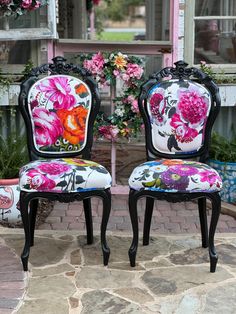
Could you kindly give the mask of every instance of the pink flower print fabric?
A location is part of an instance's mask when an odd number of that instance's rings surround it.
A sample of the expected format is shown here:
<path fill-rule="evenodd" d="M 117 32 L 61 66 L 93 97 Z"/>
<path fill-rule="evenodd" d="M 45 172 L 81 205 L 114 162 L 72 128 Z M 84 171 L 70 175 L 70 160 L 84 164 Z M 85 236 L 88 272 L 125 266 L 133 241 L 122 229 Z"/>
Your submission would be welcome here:
<path fill-rule="evenodd" d="M 69 79 L 70 78 L 61 76 L 62 77 L 55 77 L 49 78 L 43 81 L 42 82 L 41 84 L 37 85 L 37 89 L 42 92 L 43 92 L 46 98 L 50 99 L 53 103 L 53 108 L 57 110 L 58 109 L 69 109 L 75 105 L 76 101 L 75 96 L 71 93 L 72 89 L 69 83 Z"/>
<path fill-rule="evenodd" d="M 216 192 L 221 190 L 222 186 L 222 181 L 216 170 L 205 164 L 199 162 L 191 161 L 162 159 L 153 161 L 145 162 L 134 169 L 129 179 L 129 187 L 135 190 L 151 190 L 163 192 L 182 192 L 186 193 L 203 192 Z"/>
<path fill-rule="evenodd" d="M 41 146 L 50 146 L 55 144 L 58 138 L 58 137 L 62 136 L 63 132 L 63 128 L 59 119 L 56 113 L 55 112 L 51 112 L 45 108 L 37 107 L 35 107 L 32 111 L 32 116 L 34 121 L 35 133 L 35 139 L 37 144 Z"/>
<path fill-rule="evenodd" d="M 87 125 L 92 103 L 91 93 L 89 87 L 83 82 L 80 79 L 66 75 L 52 75 L 36 82 L 30 89 L 28 97 L 28 107 L 31 117 L 33 129 L 33 135 L 35 147 L 39 152 L 62 152 L 62 153 L 75 151 L 80 152 L 86 144 L 87 137 L 86 139 L 88 125 Z"/>
<path fill-rule="evenodd" d="M 211 97 L 207 89 L 199 84 L 189 81 L 169 80 L 158 84 L 151 89 L 147 100 L 148 112 L 150 116 L 153 146 L 160 152 L 174 154 L 178 152 L 185 153 L 193 153 L 200 149 L 204 141 L 204 133 L 205 127 L 210 110 L 211 101 Z"/>
<path fill-rule="evenodd" d="M 62 158 L 64 159 L 42 160 L 33 161 L 24 166 L 20 170 L 19 183 L 21 191 L 32 192 L 54 192 L 58 193 L 81 192 L 89 191 L 95 189 L 106 189 L 111 187 L 111 177 L 108 171 L 98 163 L 77 158 Z"/>

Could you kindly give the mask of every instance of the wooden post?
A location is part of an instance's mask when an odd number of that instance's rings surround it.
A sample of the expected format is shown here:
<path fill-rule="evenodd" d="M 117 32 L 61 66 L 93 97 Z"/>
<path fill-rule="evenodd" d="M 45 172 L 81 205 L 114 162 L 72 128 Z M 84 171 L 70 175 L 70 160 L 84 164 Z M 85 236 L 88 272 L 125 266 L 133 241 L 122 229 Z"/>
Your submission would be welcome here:
<path fill-rule="evenodd" d="M 112 182 L 112 186 L 116 186 L 116 149 L 114 140 L 112 140 L 111 145 L 111 170 Z M 111 114 L 115 113 L 114 112 L 114 111 L 115 104 L 113 100 L 115 98 L 116 94 L 116 82 L 115 85 L 111 85 L 110 88 L 110 94 L 111 110 Z"/>

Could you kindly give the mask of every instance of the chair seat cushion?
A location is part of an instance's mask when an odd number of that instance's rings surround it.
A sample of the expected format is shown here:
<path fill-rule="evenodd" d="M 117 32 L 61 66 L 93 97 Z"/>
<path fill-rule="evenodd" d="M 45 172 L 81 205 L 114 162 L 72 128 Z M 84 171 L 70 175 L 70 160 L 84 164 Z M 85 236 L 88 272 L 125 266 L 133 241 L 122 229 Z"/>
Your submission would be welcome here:
<path fill-rule="evenodd" d="M 101 165 L 95 162 L 76 158 L 62 158 L 64 159 L 43 160 L 39 160 L 28 163 L 20 169 L 20 176 L 19 180 L 20 190 L 30 192 L 38 191 L 53 192 L 59 192 L 63 193 L 70 192 L 84 192 L 92 190 L 98 190 L 109 188 L 111 185 L 111 177 L 108 171 Z"/>
<path fill-rule="evenodd" d="M 160 159 L 162 160 L 149 161 L 137 166 L 133 171 L 129 179 L 129 187 L 137 191 L 143 189 L 164 192 L 183 192 L 187 193 L 200 192 L 214 192 L 219 191 L 222 187 L 222 181 L 216 170 L 205 164 L 199 162 L 174 159 Z"/>

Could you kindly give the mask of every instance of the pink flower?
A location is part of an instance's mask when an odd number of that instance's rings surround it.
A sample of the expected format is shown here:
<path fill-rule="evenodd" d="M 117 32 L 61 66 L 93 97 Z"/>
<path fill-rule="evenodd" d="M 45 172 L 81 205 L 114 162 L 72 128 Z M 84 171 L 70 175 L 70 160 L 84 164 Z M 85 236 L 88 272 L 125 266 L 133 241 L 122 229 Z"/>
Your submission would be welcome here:
<path fill-rule="evenodd" d="M 93 0 L 93 4 L 95 5 L 99 5 L 99 4 L 101 0 Z"/>
<path fill-rule="evenodd" d="M 218 180 L 219 178 L 216 172 L 210 170 L 206 170 L 199 173 L 199 174 L 201 178 L 201 182 L 208 182 L 210 185 L 211 186 L 215 184 Z"/>
<path fill-rule="evenodd" d="M 115 77 L 119 77 L 120 76 L 120 72 L 117 70 L 113 70 L 113 73 Z"/>
<path fill-rule="evenodd" d="M 96 53 L 98 54 L 93 55 L 91 60 L 86 60 L 83 62 L 83 66 L 87 69 L 94 75 L 100 74 L 102 73 L 105 62 L 103 55 L 102 56 L 101 52 Z"/>
<path fill-rule="evenodd" d="M 193 92 L 184 92 L 180 94 L 180 100 L 177 106 L 182 116 L 186 122 L 190 122 L 192 124 L 199 124 L 205 120 L 207 113 L 208 109 L 208 105 L 206 102 L 206 98 L 199 95 L 196 91 L 191 91 Z"/>
<path fill-rule="evenodd" d="M 151 98 L 150 101 L 150 107 L 152 115 L 154 116 L 159 123 L 162 123 L 164 120 L 164 116 L 166 104 L 165 100 L 162 94 L 158 93 L 154 93 Z"/>
<path fill-rule="evenodd" d="M 62 173 L 64 173 L 71 169 L 71 167 L 65 164 L 63 164 L 59 162 L 51 162 L 47 163 L 42 163 L 42 164 L 38 166 L 39 170 L 50 175 L 58 175 Z"/>
<path fill-rule="evenodd" d="M 101 135 L 105 138 L 109 140 L 116 140 L 117 136 L 119 132 L 119 129 L 114 125 L 106 125 L 108 126 L 103 126 L 99 127 L 99 131 Z"/>
<path fill-rule="evenodd" d="M 126 82 L 133 78 L 138 79 L 140 79 L 143 73 L 143 68 L 141 67 L 137 64 L 128 63 L 126 69 L 125 73 L 122 75 L 122 79 Z"/>
<path fill-rule="evenodd" d="M 129 95 L 125 100 L 126 103 L 131 104 L 131 110 L 135 113 L 139 113 L 138 101 L 137 101 L 133 95 Z"/>
<path fill-rule="evenodd" d="M 22 0 L 21 7 L 25 9 L 29 9 L 32 5 L 32 0 Z"/>
<path fill-rule="evenodd" d="M 54 77 L 43 81 L 41 84 L 36 87 L 40 90 L 40 91 L 45 93 L 45 97 L 46 97 L 51 100 L 54 104 L 53 105 L 54 109 L 68 109 L 72 107 L 76 102 L 76 100 L 74 96 L 70 94 L 71 90 L 71 87 L 70 87 L 68 78 L 64 77 Z"/>
<path fill-rule="evenodd" d="M 33 119 L 34 121 L 35 133 L 36 141 L 37 145 L 42 146 L 53 145 L 56 141 L 58 137 L 62 135 L 63 131 L 63 128 L 59 118 L 57 117 L 56 113 L 52 112 L 50 112 L 45 108 L 41 108 L 35 107 L 32 112 Z"/>
<path fill-rule="evenodd" d="M 30 187 L 31 189 L 35 189 L 39 191 L 49 191 L 53 189 L 56 185 L 56 184 L 52 179 L 48 178 L 47 177 L 36 170 L 34 169 L 30 170 L 29 171 L 27 174 L 30 178 L 29 181 Z"/>
<path fill-rule="evenodd" d="M 198 131 L 195 129 L 189 127 L 187 123 L 184 123 L 181 119 L 179 114 L 174 114 L 172 117 L 170 124 L 174 129 L 175 136 L 178 141 L 182 143 L 186 143 L 190 142 L 198 135 Z"/>

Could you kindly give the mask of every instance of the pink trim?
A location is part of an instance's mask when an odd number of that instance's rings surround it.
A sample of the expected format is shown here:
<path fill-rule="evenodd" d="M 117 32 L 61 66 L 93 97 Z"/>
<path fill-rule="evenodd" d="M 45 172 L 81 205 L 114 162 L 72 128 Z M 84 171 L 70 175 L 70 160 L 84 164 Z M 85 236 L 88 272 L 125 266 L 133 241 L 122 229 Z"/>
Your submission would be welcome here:
<path fill-rule="evenodd" d="M 49 40 L 48 43 L 48 48 L 47 46 L 48 52 L 48 62 L 50 62 L 53 60 L 51 59 L 55 57 L 54 44 L 53 40 Z"/>
<path fill-rule="evenodd" d="M 116 186 L 116 149 L 114 141 L 112 141 L 111 150 L 111 170 L 112 182 L 112 186 Z M 113 101 L 113 100 L 116 96 L 116 86 L 110 86 L 110 96 L 111 110 L 111 114 L 115 113 L 114 112 L 114 108 L 115 104 Z"/>
<path fill-rule="evenodd" d="M 170 39 L 172 43 L 172 66 L 174 62 L 178 61 L 178 42 L 179 24 L 179 0 L 173 0 L 171 1 L 170 2 Z"/>
<path fill-rule="evenodd" d="M 14 185 L 18 185 L 19 181 L 19 178 L 15 178 L 11 179 L 0 179 L 0 186 L 5 186 Z"/>
<path fill-rule="evenodd" d="M 164 53 L 163 55 L 162 62 L 162 67 L 165 67 L 172 66 L 172 54 L 168 53 Z"/>

